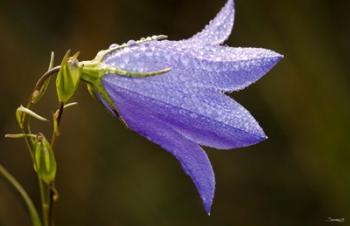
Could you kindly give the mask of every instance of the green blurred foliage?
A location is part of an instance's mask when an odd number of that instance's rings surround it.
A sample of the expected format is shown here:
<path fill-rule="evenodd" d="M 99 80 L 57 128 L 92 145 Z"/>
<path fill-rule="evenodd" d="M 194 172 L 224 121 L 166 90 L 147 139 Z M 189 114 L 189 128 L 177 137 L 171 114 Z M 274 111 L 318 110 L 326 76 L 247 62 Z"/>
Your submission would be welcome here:
<path fill-rule="evenodd" d="M 109 113 L 81 87 L 73 101 L 79 101 L 79 106 L 68 110 L 63 116 L 62 133 L 56 147 L 58 165 L 57 182 L 60 198 L 55 213 L 56 225 L 75 226 L 115 225 L 120 226 L 188 225 L 217 226 L 239 225 L 244 226 L 267 225 L 271 226 L 308 225 L 312 226 L 329 225 L 326 221 L 328 217 L 340 217 L 350 221 L 350 104 L 350 71 L 349 67 L 350 37 L 350 2 L 346 0 L 236 0 L 236 25 L 228 44 L 232 46 L 252 46 L 269 48 L 284 54 L 286 58 L 266 77 L 247 89 L 232 95 L 253 113 L 271 138 L 256 146 L 233 151 L 217 151 L 207 149 L 217 175 L 217 190 L 211 218 L 206 216 L 194 187 L 190 180 L 181 170 L 175 159 L 155 145 L 127 129 Z M 0 99 L 0 134 L 18 131 L 15 116 L 15 109 L 26 101 L 38 77 L 47 69 L 50 51 L 55 51 L 58 57 L 62 57 L 66 49 L 81 50 L 80 59 L 90 59 L 100 50 L 115 42 L 119 43 L 154 34 L 167 34 L 173 40 L 185 38 L 199 31 L 217 12 L 225 0 L 116 0 L 94 1 L 73 0 L 49 1 L 24 1 L 0 0 L 0 62 L 1 66 Z M 23 184 L 35 200 L 39 198 L 35 176 L 24 142 L 0 138 L 0 160 Z M 0 180 L 0 226 L 29 225 L 29 220 L 17 196 Z M 52 83 L 49 92 L 36 111 L 48 117 L 58 105 Z M 39 122 L 34 127 L 45 132 L 50 125 Z"/>

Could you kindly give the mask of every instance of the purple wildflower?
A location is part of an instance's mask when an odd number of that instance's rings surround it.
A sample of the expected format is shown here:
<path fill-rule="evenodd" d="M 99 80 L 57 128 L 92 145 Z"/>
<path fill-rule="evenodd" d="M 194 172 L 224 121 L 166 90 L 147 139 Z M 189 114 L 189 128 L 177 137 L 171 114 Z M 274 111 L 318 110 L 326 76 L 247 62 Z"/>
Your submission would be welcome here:
<path fill-rule="evenodd" d="M 264 132 L 248 111 L 223 93 L 240 90 L 255 82 L 265 74 L 283 57 L 279 54 L 269 50 L 258 48 L 233 48 L 220 45 L 227 39 L 231 32 L 234 20 L 234 0 L 228 0 L 226 4 L 215 18 L 199 33 L 188 39 L 179 41 L 153 40 L 139 44 L 134 43 L 107 56 L 104 61 L 106 65 L 126 70 L 140 73 L 171 68 L 171 71 L 162 75 L 144 78 L 130 78 L 113 74 L 105 75 L 102 79 L 102 85 L 117 109 L 121 117 L 129 128 L 160 146 L 176 157 L 184 170 L 192 179 L 202 199 L 206 212 L 210 214 L 215 188 L 215 181 L 214 174 L 210 161 L 200 145 L 221 149 L 230 149 L 249 146 L 261 142 L 267 138 Z"/>

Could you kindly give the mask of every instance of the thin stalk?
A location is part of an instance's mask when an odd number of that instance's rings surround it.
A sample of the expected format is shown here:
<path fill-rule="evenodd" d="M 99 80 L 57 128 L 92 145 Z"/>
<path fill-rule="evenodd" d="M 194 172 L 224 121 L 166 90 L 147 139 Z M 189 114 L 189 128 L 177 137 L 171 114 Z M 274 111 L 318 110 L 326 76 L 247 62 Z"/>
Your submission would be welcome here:
<path fill-rule="evenodd" d="M 40 90 L 42 86 L 47 79 L 53 75 L 57 74 L 59 71 L 61 67 L 62 66 L 58 66 L 54 67 L 49 70 L 43 74 L 37 82 L 35 86 L 34 91 L 36 90 Z"/>
<path fill-rule="evenodd" d="M 48 185 L 42 180 L 38 177 L 38 180 L 41 198 L 42 217 L 42 221 L 44 225 L 45 226 L 49 226 L 51 221 L 52 210 L 49 210 L 53 207 L 51 204 L 51 190 L 49 185 Z M 57 74 L 61 67 L 60 66 L 56 66 L 56 67 L 51 68 L 40 77 L 35 86 L 32 96 L 30 97 L 26 106 L 30 110 L 32 106 L 32 97 L 35 92 L 39 91 L 47 79 L 56 74 Z M 30 117 L 27 117 L 27 114 L 24 114 L 23 123 L 25 125 L 22 129 L 24 133 L 31 133 L 30 121 Z M 25 137 L 26 142 L 29 150 L 30 150 L 31 156 L 34 162 L 34 147 L 35 145 L 30 137 Z M 50 66 L 52 63 L 52 59 L 51 57 Z"/>
<path fill-rule="evenodd" d="M 48 195 L 48 187 L 38 176 L 38 180 L 40 193 L 41 197 L 42 220 L 44 226 L 48 226 L 49 218 L 48 220 L 49 213 L 50 199 Z M 25 137 L 25 140 L 33 160 L 34 162 L 34 151 L 35 145 L 33 142 L 32 138 L 28 137 Z M 30 118 L 25 116 L 24 121 L 26 126 L 23 129 L 24 133 L 30 133 L 31 131 L 30 126 L 30 122 L 29 124 Z M 26 105 L 30 107 L 30 104 Z"/>
<path fill-rule="evenodd" d="M 53 182 L 51 186 L 50 185 L 49 195 L 50 203 L 49 210 L 49 214 L 48 218 L 49 220 L 48 224 L 49 226 L 53 226 L 54 224 L 54 201 L 55 203 L 54 195 L 55 197 L 54 190 L 55 189 L 54 186 L 55 186 Z"/>
<path fill-rule="evenodd" d="M 42 224 L 38 213 L 32 201 L 26 192 L 21 185 L 5 168 L 0 164 L 0 175 L 17 191 L 21 197 L 28 210 L 33 226 L 42 226 Z"/>
<path fill-rule="evenodd" d="M 44 225 L 45 226 L 49 226 L 50 218 L 49 220 L 50 212 L 50 206 L 51 206 L 50 202 L 49 189 L 47 185 L 38 177 L 38 179 L 40 191 L 42 206 L 42 217 Z"/>
<path fill-rule="evenodd" d="M 56 183 L 52 182 L 49 187 L 49 205 L 50 203 L 49 209 L 49 213 L 48 218 L 49 222 L 48 226 L 52 226 L 54 222 L 54 218 L 53 220 L 54 214 L 54 206 L 55 200 L 56 202 L 55 196 L 57 192 L 55 188 L 55 184 Z M 59 128 L 63 114 L 64 110 L 64 103 L 60 103 L 60 106 L 58 111 L 57 114 L 58 115 L 54 114 L 54 119 L 52 120 L 56 120 L 57 130 L 59 130 Z M 51 147 L 53 147 L 56 139 L 58 135 L 54 128 L 52 132 L 51 143 Z"/>

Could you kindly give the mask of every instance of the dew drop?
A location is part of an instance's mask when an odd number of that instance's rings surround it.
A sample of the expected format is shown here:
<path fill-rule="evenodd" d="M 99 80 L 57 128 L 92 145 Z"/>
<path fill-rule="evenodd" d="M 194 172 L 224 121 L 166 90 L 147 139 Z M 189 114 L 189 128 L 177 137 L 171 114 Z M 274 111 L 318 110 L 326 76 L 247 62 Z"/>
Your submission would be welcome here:
<path fill-rule="evenodd" d="M 109 48 L 109 49 L 113 49 L 119 47 L 119 45 L 115 43 L 114 43 L 110 45 Z"/>
<path fill-rule="evenodd" d="M 197 118 L 198 115 L 196 113 L 192 113 L 190 114 L 191 118 L 195 119 L 196 118 Z"/>
<path fill-rule="evenodd" d="M 131 46 L 136 46 L 137 44 L 138 43 L 134 40 L 129 40 L 127 43 L 128 46 L 133 47 Z"/>
<path fill-rule="evenodd" d="M 188 66 L 189 62 L 189 59 L 186 57 L 182 57 L 181 60 L 182 63 L 185 67 Z"/>

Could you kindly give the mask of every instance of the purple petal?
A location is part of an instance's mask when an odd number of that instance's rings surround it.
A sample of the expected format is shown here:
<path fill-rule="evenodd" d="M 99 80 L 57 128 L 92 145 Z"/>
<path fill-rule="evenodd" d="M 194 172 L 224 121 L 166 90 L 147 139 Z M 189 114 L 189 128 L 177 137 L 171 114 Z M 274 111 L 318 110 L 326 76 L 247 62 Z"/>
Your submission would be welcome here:
<path fill-rule="evenodd" d="M 189 140 L 167 123 L 155 117 L 147 111 L 144 111 L 138 107 L 138 103 L 133 102 L 133 99 L 127 99 L 114 92 L 111 96 L 118 107 L 119 112 L 121 116 L 125 121 L 129 128 L 147 138 L 151 141 L 159 145 L 173 155 L 174 155 L 181 164 L 186 174 L 190 176 L 198 191 L 202 200 L 204 207 L 209 215 L 214 195 L 215 187 L 215 179 L 213 170 L 210 162 L 205 152 L 195 143 Z"/>
<path fill-rule="evenodd" d="M 106 59 L 105 63 L 109 65 L 122 68 L 131 71 L 141 72 L 161 70 L 170 66 L 173 70 L 164 76 L 155 76 L 152 80 L 163 80 L 163 82 L 178 83 L 190 83 L 194 86 L 204 86 L 211 87 L 225 91 L 233 91 L 243 89 L 258 80 L 272 68 L 283 56 L 270 50 L 258 48 L 235 48 L 219 46 L 193 46 L 189 43 L 168 41 L 154 41 L 154 42 L 137 46 L 129 47 L 117 52 Z"/>
<path fill-rule="evenodd" d="M 181 133 L 193 141 L 200 144 L 220 149 L 229 149 L 248 146 L 259 142 L 267 138 L 266 136 L 254 118 L 240 105 L 222 93 L 212 88 L 198 87 L 194 87 L 189 84 L 166 83 L 162 81 L 156 81 L 149 78 L 139 79 L 132 79 L 114 75 L 106 75 L 103 80 L 103 84 L 107 92 L 113 97 L 116 95 L 127 100 L 132 100 L 135 105 L 147 113 L 163 120 L 170 124 Z"/>
<path fill-rule="evenodd" d="M 234 22 L 234 15 L 235 13 L 233 0 L 228 0 L 226 4 L 217 15 L 203 30 L 187 40 L 195 44 L 206 45 L 206 44 L 213 45 L 221 44 L 228 38 L 231 33 Z"/>

